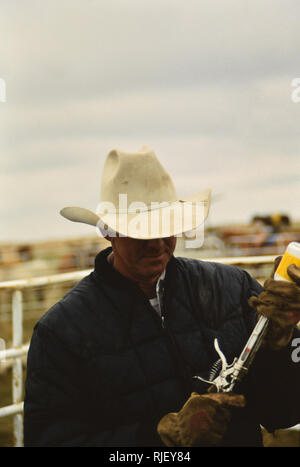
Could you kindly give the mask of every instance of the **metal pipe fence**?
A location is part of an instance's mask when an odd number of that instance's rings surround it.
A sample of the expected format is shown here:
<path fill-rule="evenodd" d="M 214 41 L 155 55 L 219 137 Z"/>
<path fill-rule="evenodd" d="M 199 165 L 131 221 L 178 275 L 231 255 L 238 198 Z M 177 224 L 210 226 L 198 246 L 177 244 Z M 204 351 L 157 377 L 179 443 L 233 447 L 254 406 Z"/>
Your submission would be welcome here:
<path fill-rule="evenodd" d="M 77 282 L 90 273 L 92 269 L 78 271 L 65 273 L 42 277 L 35 277 L 33 278 L 0 282 L 0 292 L 4 290 L 11 293 L 12 334 L 12 344 L 11 348 L 0 350 L 0 363 L 10 360 L 12 361 L 12 385 L 11 394 L 12 404 L 0 408 L 0 418 L 9 416 L 13 416 L 14 445 L 17 447 L 23 446 L 23 363 L 22 359 L 26 358 L 29 347 L 29 342 L 23 343 L 23 326 L 24 322 L 23 295 L 26 289 L 73 282 Z M 252 256 L 250 257 L 239 257 L 204 259 L 204 261 L 212 261 L 232 265 L 237 265 L 242 267 L 255 266 L 256 268 L 265 265 L 269 265 L 269 269 L 276 256 Z"/>
<path fill-rule="evenodd" d="M 12 334 L 12 348 L 0 350 L 0 364 L 8 360 L 12 360 L 12 404 L 0 408 L 0 418 L 13 415 L 14 446 L 18 447 L 23 446 L 23 386 L 23 366 L 22 357 L 26 357 L 29 347 L 29 343 L 23 343 L 23 322 L 24 318 L 23 307 L 23 292 L 27 289 L 39 286 L 44 287 L 53 284 L 57 284 L 78 281 L 91 272 L 91 270 L 84 270 L 70 273 L 66 273 L 28 279 L 0 282 L 0 290 L 11 291 Z"/>

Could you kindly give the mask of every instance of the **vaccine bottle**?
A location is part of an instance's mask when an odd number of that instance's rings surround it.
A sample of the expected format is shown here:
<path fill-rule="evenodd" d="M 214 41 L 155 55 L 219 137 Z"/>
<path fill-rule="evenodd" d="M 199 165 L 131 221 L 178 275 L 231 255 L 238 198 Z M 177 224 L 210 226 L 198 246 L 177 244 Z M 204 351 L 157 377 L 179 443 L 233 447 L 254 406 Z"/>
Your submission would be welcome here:
<path fill-rule="evenodd" d="M 296 242 L 291 242 L 287 247 L 285 252 L 278 266 L 274 275 L 275 280 L 287 281 L 292 282 L 292 280 L 288 274 L 287 269 L 289 265 L 294 264 L 298 267 L 300 267 L 300 243 Z"/>

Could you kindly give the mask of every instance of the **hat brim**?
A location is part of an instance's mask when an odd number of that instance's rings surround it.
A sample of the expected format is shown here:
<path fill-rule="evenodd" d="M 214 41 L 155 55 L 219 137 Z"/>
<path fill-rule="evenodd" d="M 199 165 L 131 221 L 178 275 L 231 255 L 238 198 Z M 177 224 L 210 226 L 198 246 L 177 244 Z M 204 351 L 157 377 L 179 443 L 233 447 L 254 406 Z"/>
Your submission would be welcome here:
<path fill-rule="evenodd" d="M 74 222 L 84 223 L 98 227 L 103 235 L 103 231 L 110 235 L 117 233 L 122 236 L 138 239 L 152 239 L 169 237 L 182 234 L 195 229 L 203 224 L 208 215 L 210 206 L 211 194 L 211 190 L 207 189 L 183 199 L 170 203 L 160 204 L 158 208 L 149 210 L 130 212 L 113 212 L 95 213 L 87 209 L 80 207 L 65 207 L 59 212 L 62 216 Z"/>

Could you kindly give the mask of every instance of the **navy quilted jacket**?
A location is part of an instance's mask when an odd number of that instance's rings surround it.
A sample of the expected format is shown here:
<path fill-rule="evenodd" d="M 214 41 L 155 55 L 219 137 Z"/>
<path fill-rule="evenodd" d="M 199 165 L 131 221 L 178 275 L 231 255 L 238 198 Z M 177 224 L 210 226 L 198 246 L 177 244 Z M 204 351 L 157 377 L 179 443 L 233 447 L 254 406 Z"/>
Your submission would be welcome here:
<path fill-rule="evenodd" d="M 110 248 L 98 253 L 95 262 L 95 269 L 44 315 L 36 325 L 29 349 L 24 410 L 24 430 L 25 446 L 162 446 L 156 431 L 157 423 L 163 415 L 180 409 L 192 391 L 204 392 L 208 389 L 191 377 L 197 374 L 207 378 L 210 367 L 218 358 L 213 345 L 214 338 L 218 337 L 220 346 L 229 362 L 240 353 L 257 318 L 246 302 L 249 297 L 260 292 L 261 286 L 244 271 L 234 267 L 182 258 L 172 258 L 167 267 L 163 300 L 164 324 L 145 296 L 135 284 L 122 276 L 106 262 Z M 298 396 L 300 388 L 299 369 L 291 359 L 291 349 L 277 352 L 260 350 L 254 363 L 239 389 L 247 398 L 247 409 L 233 409 L 232 419 L 222 445 L 231 446 L 256 446 L 261 444 L 259 423 L 270 429 L 290 426 L 300 422 Z"/>

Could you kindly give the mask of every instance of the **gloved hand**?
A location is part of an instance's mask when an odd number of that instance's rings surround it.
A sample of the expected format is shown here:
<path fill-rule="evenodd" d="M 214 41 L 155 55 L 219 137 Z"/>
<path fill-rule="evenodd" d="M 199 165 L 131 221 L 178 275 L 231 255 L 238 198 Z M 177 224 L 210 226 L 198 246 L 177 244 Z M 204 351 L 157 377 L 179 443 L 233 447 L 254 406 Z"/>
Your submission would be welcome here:
<path fill-rule="evenodd" d="M 294 265 L 290 265 L 287 269 L 288 274 L 291 278 L 293 282 L 281 281 L 277 281 L 273 279 L 276 270 L 281 259 L 281 257 L 276 258 L 271 278 L 265 281 L 264 286 L 265 290 L 257 297 L 250 297 L 249 302 L 250 306 L 255 309 L 258 313 L 263 315 L 270 319 L 265 339 L 264 345 L 273 350 L 279 350 L 288 345 L 292 337 L 294 327 L 300 320 L 300 269 Z"/>
<path fill-rule="evenodd" d="M 218 444 L 222 439 L 226 431 L 228 423 L 231 417 L 229 407 L 245 407 L 245 400 L 244 396 L 231 393 L 216 393 L 200 395 L 193 391 L 190 397 L 178 413 L 170 413 L 166 415 L 160 420 L 157 430 L 162 440 L 166 446 L 188 447 L 199 446 L 213 446 Z"/>

